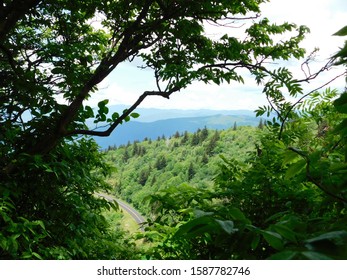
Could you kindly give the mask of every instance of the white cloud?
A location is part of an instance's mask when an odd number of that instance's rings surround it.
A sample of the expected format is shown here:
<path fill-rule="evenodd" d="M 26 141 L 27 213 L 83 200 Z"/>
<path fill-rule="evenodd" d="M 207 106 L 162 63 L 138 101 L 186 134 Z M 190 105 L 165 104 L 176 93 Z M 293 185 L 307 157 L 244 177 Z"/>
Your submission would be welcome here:
<path fill-rule="evenodd" d="M 307 51 L 312 51 L 314 47 L 319 47 L 322 56 L 326 57 L 332 55 L 336 50 L 337 46 L 341 46 L 344 40 L 343 38 L 330 36 L 346 24 L 347 8 L 345 0 L 319 0 L 313 1 L 293 0 L 289 1 L 277 0 L 273 0 L 270 2 L 262 5 L 263 16 L 267 17 L 273 21 L 278 23 L 285 22 L 292 22 L 298 25 L 305 25 L 310 28 L 311 32 L 306 37 L 302 45 L 307 48 Z"/>

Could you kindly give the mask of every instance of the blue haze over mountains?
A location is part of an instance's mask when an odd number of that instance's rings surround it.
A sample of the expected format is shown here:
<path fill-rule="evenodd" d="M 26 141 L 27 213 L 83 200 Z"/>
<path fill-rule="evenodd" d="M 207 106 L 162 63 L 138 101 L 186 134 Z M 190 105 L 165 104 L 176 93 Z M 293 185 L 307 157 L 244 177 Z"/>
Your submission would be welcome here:
<path fill-rule="evenodd" d="M 110 146 L 116 146 L 123 145 L 136 140 L 141 141 L 146 138 L 154 140 L 163 136 L 168 137 L 174 135 L 177 131 L 184 134 L 184 131 L 193 132 L 200 128 L 216 129 L 220 130 L 224 129 L 233 128 L 235 121 L 238 126 L 257 126 L 260 119 L 255 117 L 255 112 L 247 110 L 208 110 L 204 109 L 200 110 L 159 109 L 138 108 L 135 112 L 139 113 L 140 117 L 124 123 L 116 128 L 110 136 L 106 137 L 94 137 L 101 149 L 106 149 Z M 127 107 L 123 105 L 109 106 L 110 111 L 110 115 L 114 112 L 121 112 Z"/>

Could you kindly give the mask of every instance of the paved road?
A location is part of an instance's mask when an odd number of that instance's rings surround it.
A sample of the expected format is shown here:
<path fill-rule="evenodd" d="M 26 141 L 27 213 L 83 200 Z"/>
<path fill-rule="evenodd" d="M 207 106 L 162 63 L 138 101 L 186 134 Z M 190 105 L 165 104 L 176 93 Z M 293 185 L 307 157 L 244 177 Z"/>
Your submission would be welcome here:
<path fill-rule="evenodd" d="M 117 202 L 120 206 L 122 208 L 130 214 L 138 224 L 142 224 L 146 221 L 142 215 L 141 217 L 141 214 L 133 208 L 124 202 L 118 199 L 116 199 Z"/>
<path fill-rule="evenodd" d="M 100 196 L 104 198 L 109 201 L 113 201 L 116 200 L 120 207 L 129 213 L 137 223 L 141 226 L 146 221 L 144 217 L 137 211 L 129 205 L 123 201 L 117 199 L 111 195 L 107 194 L 97 194 Z"/>

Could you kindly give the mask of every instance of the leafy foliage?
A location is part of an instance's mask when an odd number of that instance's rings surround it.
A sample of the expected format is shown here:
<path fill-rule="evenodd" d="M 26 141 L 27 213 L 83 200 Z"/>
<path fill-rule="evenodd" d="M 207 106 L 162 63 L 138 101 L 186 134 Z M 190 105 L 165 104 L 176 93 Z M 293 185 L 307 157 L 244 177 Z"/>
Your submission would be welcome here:
<path fill-rule="evenodd" d="M 21 171 L 17 180 L 7 181 L 1 186 L 1 190 L 5 195 L 1 202 L 2 207 L 1 212 L 1 258 L 12 259 L 24 258 L 63 259 L 77 258 L 82 259 L 95 259 L 121 256 L 126 257 L 125 251 L 122 244 L 118 244 L 114 242 L 116 234 L 108 231 L 106 222 L 102 215 L 103 208 L 117 207 L 95 196 L 95 192 L 101 191 L 108 188 L 101 174 L 109 172 L 109 168 L 102 159 L 94 142 L 87 140 L 82 140 L 77 143 L 65 143 L 60 145 L 46 157 L 23 155 L 16 164 Z"/>
<path fill-rule="evenodd" d="M 0 22 L 0 200 L 0 259 L 40 258 L 45 259 L 85 259 L 130 258 L 139 256 L 133 250 L 134 244 L 125 237 L 123 232 L 111 230 L 103 214 L 105 209 L 118 207 L 114 204 L 97 197 L 96 193 L 110 189 L 104 179 L 110 170 L 94 142 L 88 138 L 78 136 L 108 136 L 117 126 L 139 116 L 134 111 L 147 96 L 160 96 L 165 98 L 197 81 L 208 83 L 243 82 L 241 68 L 248 70 L 260 84 L 269 78 L 264 91 L 282 113 L 281 140 L 286 121 L 294 117 L 289 103 L 284 101 L 279 90 L 285 86 L 294 97 L 301 89 L 287 69 L 268 70 L 265 66 L 267 61 L 302 57 L 305 51 L 298 46 L 308 28 L 287 23 L 277 26 L 258 16 L 261 0 L 233 1 L 152 1 L 54 0 L 40 1 L 34 0 L 1 1 Z M 248 242 L 237 243 L 229 238 L 235 234 L 252 241 L 252 250 L 261 250 L 258 244 L 269 243 L 263 255 L 268 257 L 270 250 L 288 249 L 287 239 L 293 243 L 297 224 L 286 231 L 281 227 L 264 229 L 253 225 L 237 207 L 229 208 L 224 203 L 226 186 L 217 176 L 216 181 L 222 191 L 207 192 L 202 188 L 188 188 L 187 197 L 180 198 L 186 211 L 173 208 L 173 219 L 161 214 L 152 225 L 151 236 L 162 236 L 161 252 L 153 248 L 153 257 L 191 257 L 191 251 L 198 257 L 230 257 L 230 251 L 223 248 L 233 248 L 232 258 L 251 256 L 249 250 L 237 249 Z M 141 58 L 145 67 L 150 68 L 154 73 L 156 88 L 143 91 L 133 105 L 122 112 L 109 112 L 107 100 L 99 100 L 97 111 L 84 103 L 98 91 L 98 86 L 119 64 Z M 341 158 L 339 150 L 343 143 L 331 150 L 331 138 L 322 137 L 328 141 L 318 141 L 316 152 L 306 151 L 301 146 L 291 150 L 305 163 L 306 169 L 296 168 L 287 175 L 287 180 L 302 175 L 309 184 L 316 186 L 332 199 L 345 200 L 345 191 L 341 181 L 346 167 L 336 164 Z M 311 229 L 304 239 L 307 251 L 303 256 L 333 256 L 321 250 L 322 243 L 336 244 L 338 250 L 332 255 L 338 258 L 345 236 L 338 223 L 330 223 L 330 230 Z M 193 180 L 200 174 L 192 167 L 190 172 L 179 172 L 189 167 L 182 165 L 170 175 L 149 176 L 152 170 L 162 171 L 171 165 L 162 150 L 162 157 L 158 163 L 137 179 L 138 184 L 147 186 L 148 182 L 167 181 L 172 185 L 178 185 L 179 173 Z M 244 39 L 226 35 L 212 40 L 203 32 L 206 20 L 219 24 L 224 20 L 247 22 Z M 285 168 L 277 161 L 282 157 L 276 149 L 272 152 L 275 159 L 268 170 L 280 172 L 269 182 L 282 189 L 281 173 Z M 343 207 L 333 202 L 324 207 L 343 220 Z M 106 130 L 95 130 L 86 126 L 87 119 L 93 119 L 95 124 L 107 121 Z M 218 150 L 217 140 L 210 139 L 204 161 Z M 149 150 L 141 148 L 134 151 L 132 155 L 146 157 Z M 241 199 L 235 203 L 246 212 L 252 213 L 251 205 L 241 205 Z M 122 158 L 124 165 L 131 160 L 131 154 L 124 151 Z M 278 189 L 268 199 L 284 199 Z M 242 185 L 242 173 L 237 165 L 236 170 L 240 175 L 234 183 Z M 201 133 L 196 145 L 207 142 L 207 137 Z M 239 165 L 251 176 L 257 176 L 247 166 Z M 226 160 L 225 172 L 230 174 L 231 163 Z M 277 42 L 278 35 L 293 36 Z M 260 160 L 259 166 L 266 171 L 267 165 Z M 128 186 L 127 192 L 134 193 L 135 186 Z M 263 183 L 259 181 L 255 191 L 260 191 Z M 288 134 L 293 138 L 304 142 L 303 138 Z M 214 237 L 219 237 L 223 242 L 216 244 Z M 328 225 L 331 216 L 323 217 Z M 250 159 L 249 165 L 257 163 Z M 284 144 L 294 143 L 289 139 Z M 232 246 L 221 246 L 230 242 Z"/>
<path fill-rule="evenodd" d="M 181 185 L 176 188 L 163 189 L 151 197 L 153 211 L 157 214 L 149 224 L 145 236 L 155 243 L 150 256 L 162 259 L 331 259 L 345 259 L 347 244 L 346 211 L 346 195 L 344 150 L 346 146 L 341 144 L 341 136 L 336 135 L 334 129 L 343 119 L 344 115 L 339 113 L 330 101 L 325 100 L 326 94 L 322 92 L 320 101 L 303 115 L 294 118 L 295 126 L 287 126 L 282 135 L 292 135 L 279 140 L 271 127 L 261 130 L 257 152 L 251 153 L 243 162 L 223 156 L 214 180 L 214 185 L 206 189 L 196 186 Z M 328 129 L 321 135 L 321 124 L 323 120 Z M 306 103 L 315 102 L 316 94 Z"/>
<path fill-rule="evenodd" d="M 263 128 L 256 145 L 256 152 L 245 158 L 243 162 L 223 156 L 215 179 L 215 184 L 207 189 L 185 185 L 163 189 L 151 196 L 150 201 L 157 216 L 148 222 L 148 227 L 145 236 L 155 244 L 147 256 L 162 259 L 329 259 L 346 259 L 347 246 L 346 209 L 347 198 L 346 179 L 346 132 L 345 128 L 346 112 L 346 92 L 333 101 L 339 95 L 337 91 L 328 89 L 323 92 L 311 92 L 305 96 L 305 101 L 292 104 L 286 101 L 278 86 L 273 87 L 279 81 L 267 83 L 269 95 L 274 103 L 269 107 L 260 108 L 257 113 L 261 115 L 275 109 L 279 118 L 267 122 L 266 130 Z M 292 79 L 289 73 L 280 69 L 278 73 Z M 191 144 L 196 145 L 196 136 Z M 286 83 L 286 88 L 292 88 L 290 84 Z"/>
<path fill-rule="evenodd" d="M 193 133 L 186 132 L 181 135 L 175 135 L 166 139 L 149 140 L 141 142 L 135 141 L 131 144 L 113 149 L 109 150 L 105 155 L 108 163 L 116 168 L 117 172 L 112 173 L 108 181 L 115 189 L 116 195 L 131 203 L 138 209 L 147 214 L 150 207 L 143 203 L 143 198 L 154 193 L 153 192 L 182 184 L 188 182 L 193 186 L 206 189 L 213 186 L 213 178 L 216 171 L 221 160 L 218 154 L 223 153 L 228 155 L 232 155 L 240 160 L 246 159 L 253 150 L 257 139 L 256 134 L 261 131 L 253 127 L 240 127 L 236 132 L 231 129 L 223 131 L 212 131 L 205 129 L 200 129 Z M 126 163 L 123 158 L 127 158 Z"/>

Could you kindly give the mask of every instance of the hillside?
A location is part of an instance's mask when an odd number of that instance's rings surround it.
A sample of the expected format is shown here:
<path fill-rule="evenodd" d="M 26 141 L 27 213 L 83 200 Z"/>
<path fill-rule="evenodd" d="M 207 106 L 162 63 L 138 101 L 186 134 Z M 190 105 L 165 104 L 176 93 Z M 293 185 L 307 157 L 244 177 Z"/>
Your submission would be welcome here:
<path fill-rule="evenodd" d="M 106 153 L 107 159 L 118 171 L 111 176 L 110 182 L 114 188 L 115 193 L 123 199 L 131 203 L 138 209 L 147 214 L 148 209 L 144 203 L 144 198 L 153 193 L 159 190 L 177 186 L 184 183 L 189 183 L 190 185 L 205 189 L 209 188 L 213 186 L 213 179 L 221 161 L 221 154 L 227 158 L 234 158 L 241 161 L 255 154 L 255 144 L 259 142 L 258 140 L 261 130 L 254 127 L 239 127 L 235 131 L 233 127 L 223 131 L 204 129 L 199 129 L 193 133 L 175 134 L 169 138 L 163 137 L 156 140 L 150 140 L 139 142 L 136 141 L 131 144 L 121 146 L 117 149 L 111 150 Z"/>
<path fill-rule="evenodd" d="M 182 133 L 186 131 L 189 132 L 193 132 L 200 128 L 206 127 L 209 129 L 227 129 L 233 127 L 235 123 L 239 126 L 257 126 L 259 123 L 259 119 L 251 115 L 228 115 L 218 114 L 218 115 L 194 117 L 186 117 L 165 119 L 152 122 L 143 122 L 133 120 L 125 124 L 120 126 L 108 137 L 94 137 L 101 149 L 106 149 L 110 146 L 117 146 L 125 144 L 135 141 L 141 141 L 145 139 L 156 139 L 163 136 L 169 137 L 177 132 Z M 167 111 L 173 113 L 174 112 L 171 110 Z M 197 111 L 196 114 L 203 111 Z M 165 109 L 160 112 L 166 111 Z M 190 111 L 186 113 L 189 114 Z"/>

